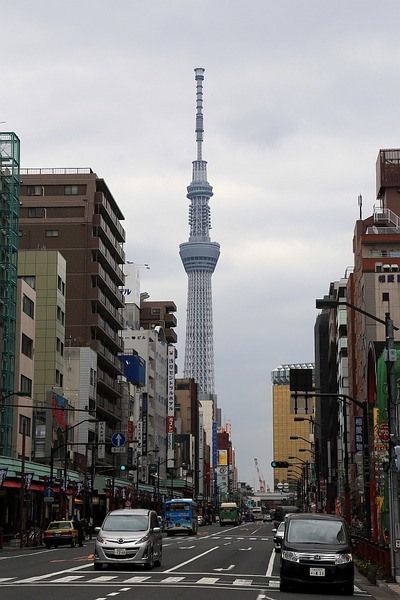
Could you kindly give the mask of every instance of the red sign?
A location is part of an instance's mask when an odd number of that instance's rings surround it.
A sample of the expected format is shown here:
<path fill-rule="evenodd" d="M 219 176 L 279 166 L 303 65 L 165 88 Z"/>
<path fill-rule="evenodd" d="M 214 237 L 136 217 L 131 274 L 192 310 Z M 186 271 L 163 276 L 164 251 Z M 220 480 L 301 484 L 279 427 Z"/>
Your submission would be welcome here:
<path fill-rule="evenodd" d="M 383 422 L 379 424 L 378 429 L 378 436 L 380 440 L 387 442 L 390 440 L 389 428 L 389 424 L 387 422 Z"/>

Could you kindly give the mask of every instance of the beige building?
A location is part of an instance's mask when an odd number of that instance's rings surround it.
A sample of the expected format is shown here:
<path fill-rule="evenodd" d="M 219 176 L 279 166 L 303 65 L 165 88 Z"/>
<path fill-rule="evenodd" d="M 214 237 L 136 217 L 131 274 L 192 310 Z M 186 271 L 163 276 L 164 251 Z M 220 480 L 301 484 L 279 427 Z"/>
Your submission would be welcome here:
<path fill-rule="evenodd" d="M 26 251 L 20 250 L 19 256 L 18 274 L 36 293 L 35 318 L 35 330 L 34 379 L 31 391 L 35 413 L 34 454 L 35 460 L 49 460 L 50 454 L 50 432 L 45 430 L 50 411 L 45 409 L 49 401 L 49 395 L 62 393 L 64 382 L 65 313 L 65 298 L 66 264 L 64 257 L 57 251 L 38 250 L 32 251 Z M 26 384 L 22 383 L 21 391 L 26 391 Z"/>
<path fill-rule="evenodd" d="M 274 468 L 274 491 L 277 491 L 277 484 L 293 483 L 301 477 L 303 469 L 309 464 L 314 462 L 313 451 L 313 437 L 311 433 L 310 420 L 314 414 L 315 398 L 309 398 L 307 404 L 301 399 L 296 400 L 291 397 L 290 384 L 290 368 L 314 368 L 310 362 L 302 365 L 281 365 L 272 371 L 273 427 L 273 461 L 288 461 L 291 465 L 288 469 Z M 303 421 L 295 421 L 295 417 L 306 419 Z M 295 436 L 299 439 L 289 439 Z"/>
<path fill-rule="evenodd" d="M 27 460 L 31 460 L 33 449 L 34 423 L 33 404 L 32 395 L 34 383 L 35 330 L 36 296 L 36 291 L 28 282 L 19 277 L 18 284 L 16 345 L 17 351 L 16 379 L 15 384 L 16 390 L 25 392 L 29 396 L 25 397 L 13 396 L 10 400 L 14 403 L 12 437 L 12 458 L 21 458 L 23 454 Z"/>

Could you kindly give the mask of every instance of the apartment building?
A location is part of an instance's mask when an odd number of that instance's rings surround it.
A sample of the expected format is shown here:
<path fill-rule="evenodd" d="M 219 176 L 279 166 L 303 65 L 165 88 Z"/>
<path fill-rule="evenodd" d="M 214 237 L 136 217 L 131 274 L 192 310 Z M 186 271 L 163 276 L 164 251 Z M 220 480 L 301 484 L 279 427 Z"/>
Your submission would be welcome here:
<path fill-rule="evenodd" d="M 121 407 L 122 391 L 120 377 L 123 373 L 119 358 L 124 349 L 121 333 L 125 323 L 122 315 L 124 276 L 122 266 L 125 261 L 123 246 L 125 239 L 125 232 L 121 224 L 124 217 L 105 181 L 89 169 L 21 169 L 19 238 L 21 250 L 58 250 L 66 260 L 65 315 L 65 344 L 72 347 L 89 347 L 97 354 L 96 392 L 93 404 L 89 407 L 92 414 L 105 423 L 106 449 L 104 461 L 109 464 L 113 463 L 110 445 L 112 435 L 121 429 L 122 414 Z M 55 383 L 58 387 L 57 392 L 62 396 L 64 392 L 64 374 L 61 370 Z"/>

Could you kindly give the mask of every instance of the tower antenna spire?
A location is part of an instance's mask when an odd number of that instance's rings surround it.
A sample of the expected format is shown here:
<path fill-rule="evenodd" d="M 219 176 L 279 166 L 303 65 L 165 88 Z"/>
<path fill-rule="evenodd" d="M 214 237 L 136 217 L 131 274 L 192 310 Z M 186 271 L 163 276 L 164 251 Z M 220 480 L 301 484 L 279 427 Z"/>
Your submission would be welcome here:
<path fill-rule="evenodd" d="M 184 377 L 195 379 L 202 394 L 214 395 L 214 361 L 213 338 L 212 299 L 211 278 L 217 264 L 220 253 L 220 245 L 216 242 L 212 242 L 210 238 L 211 219 L 209 201 L 213 194 L 212 187 L 207 181 L 207 162 L 202 158 L 203 128 L 203 92 L 204 68 L 195 68 L 196 94 L 196 132 L 197 159 L 193 161 L 193 174 L 192 181 L 187 188 L 187 197 L 190 201 L 189 212 L 189 238 L 188 242 L 180 244 L 180 254 L 183 265 L 188 277 L 188 286 Z"/>
<path fill-rule="evenodd" d="M 203 92 L 204 68 L 195 68 L 196 92 L 196 128 L 197 158 L 198 162 L 202 160 L 202 148 L 204 128 L 203 121 Z"/>

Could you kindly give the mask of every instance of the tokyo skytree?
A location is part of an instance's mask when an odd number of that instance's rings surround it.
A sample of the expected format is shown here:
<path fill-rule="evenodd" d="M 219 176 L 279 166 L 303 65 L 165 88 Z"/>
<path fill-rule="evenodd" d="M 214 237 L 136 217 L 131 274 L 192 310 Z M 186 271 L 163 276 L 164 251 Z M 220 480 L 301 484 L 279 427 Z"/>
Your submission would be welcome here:
<path fill-rule="evenodd" d="M 212 292 L 211 279 L 220 255 L 220 244 L 211 241 L 209 233 L 211 226 L 209 200 L 213 196 L 212 187 L 207 180 L 207 162 L 202 159 L 203 127 L 203 92 L 204 68 L 195 68 L 196 90 L 196 134 L 197 158 L 193 163 L 193 170 L 192 181 L 187 188 L 187 197 L 190 201 L 189 212 L 189 224 L 190 230 L 188 242 L 180 244 L 180 256 L 188 278 L 186 336 L 184 370 L 184 378 L 194 378 L 199 387 L 199 392 L 203 394 L 214 394 L 214 362 Z"/>

